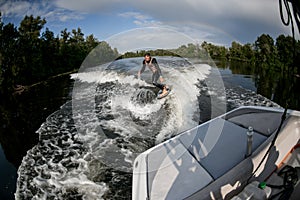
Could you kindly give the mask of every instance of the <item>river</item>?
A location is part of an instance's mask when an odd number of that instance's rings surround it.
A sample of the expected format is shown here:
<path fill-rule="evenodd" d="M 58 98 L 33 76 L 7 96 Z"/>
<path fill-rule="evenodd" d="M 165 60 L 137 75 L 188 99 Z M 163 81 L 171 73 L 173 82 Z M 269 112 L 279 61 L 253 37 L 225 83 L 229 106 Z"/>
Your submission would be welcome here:
<path fill-rule="evenodd" d="M 195 68 L 183 59 L 169 57 L 165 58 L 159 57 L 158 61 L 174 90 L 169 97 L 159 101 L 154 98 L 157 90 L 147 83 L 150 74 L 145 73 L 142 80 L 137 80 L 133 75 L 135 71 L 129 69 L 132 65 L 139 69 L 141 58 L 117 61 L 108 71 L 102 71 L 96 68 L 88 72 L 77 75 L 61 77 L 44 83 L 9 99 L 1 98 L 0 157 L 0 199 L 14 199 L 14 195 L 19 171 L 17 198 L 22 199 L 40 198 L 79 199 L 83 197 L 90 199 L 97 197 L 107 199 L 131 199 L 131 164 L 137 153 L 141 152 L 162 141 L 209 119 L 241 105 L 284 106 L 287 96 L 284 85 L 288 81 L 283 79 L 275 79 L 271 73 L 269 78 L 267 73 L 259 73 L 250 66 L 236 62 L 226 63 L 216 62 L 224 85 L 214 85 L 217 76 L 207 64 L 200 64 Z M 290 91 L 292 97 L 298 99 L 291 101 L 290 107 L 300 110 L 299 103 L 299 84 L 296 84 Z"/>

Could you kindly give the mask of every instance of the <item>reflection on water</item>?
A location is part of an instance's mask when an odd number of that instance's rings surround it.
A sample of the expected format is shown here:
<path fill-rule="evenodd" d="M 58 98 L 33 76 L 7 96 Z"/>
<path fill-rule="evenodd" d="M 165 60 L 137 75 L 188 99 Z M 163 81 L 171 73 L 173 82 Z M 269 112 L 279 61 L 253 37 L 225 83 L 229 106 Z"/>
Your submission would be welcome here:
<path fill-rule="evenodd" d="M 66 76 L 33 88 L 29 91 L 25 92 L 21 95 L 10 98 L 0 98 L 0 141 L 3 151 L 0 151 L 0 161 L 1 171 L 5 172 L 6 178 L 1 175 L 0 184 L 0 199 L 14 199 L 13 193 L 15 192 L 16 170 L 19 166 L 25 153 L 38 143 L 38 135 L 36 131 L 50 114 L 59 109 L 60 106 L 70 99 L 70 93 L 72 85 L 72 81 Z M 249 100 L 251 104 L 260 105 L 273 106 L 262 97 L 255 94 L 256 93 L 260 94 L 276 102 L 281 106 L 285 106 L 286 98 L 290 98 L 289 108 L 300 110 L 299 100 L 300 98 L 300 80 L 295 78 L 291 79 L 285 74 L 275 71 L 263 69 L 251 66 L 249 63 L 241 62 L 215 62 L 220 69 L 226 90 L 227 102 L 227 106 L 228 110 L 241 105 L 247 105 Z M 206 95 L 205 84 L 200 84 L 200 94 L 205 94 L 198 98 L 202 118 L 199 122 L 208 120 L 211 115 L 206 115 L 202 108 L 211 108 L 207 104 L 210 100 L 210 95 Z M 291 81 L 295 82 L 292 86 Z M 247 93 L 244 89 L 248 90 Z"/>
<path fill-rule="evenodd" d="M 29 90 L 24 92 L 20 95 L 9 97 L 0 97 L 0 143 L 2 147 L 0 154 L 1 159 L 0 162 L 1 173 L 0 186 L 0 199 L 14 199 L 14 193 L 16 188 L 15 184 L 16 184 L 17 173 L 16 171 L 21 163 L 23 158 L 28 150 L 38 143 L 39 136 L 36 131 L 50 114 L 57 110 L 64 103 L 70 98 L 70 90 L 72 83 L 68 75 L 65 77 L 61 77 L 32 88 Z"/>
<path fill-rule="evenodd" d="M 286 101 L 288 100 L 288 107 L 291 109 L 300 110 L 300 79 L 295 76 L 290 76 L 286 73 L 280 71 L 280 70 L 268 68 L 263 68 L 259 66 L 254 66 L 250 63 L 237 61 L 226 62 L 222 61 L 217 61 L 216 63 L 217 67 L 223 70 L 228 70 L 234 75 L 242 75 L 246 78 L 251 78 L 254 84 L 255 89 L 253 88 L 247 88 L 254 91 L 255 91 L 259 94 L 268 98 L 277 103 L 283 107 L 287 106 L 286 105 Z"/>

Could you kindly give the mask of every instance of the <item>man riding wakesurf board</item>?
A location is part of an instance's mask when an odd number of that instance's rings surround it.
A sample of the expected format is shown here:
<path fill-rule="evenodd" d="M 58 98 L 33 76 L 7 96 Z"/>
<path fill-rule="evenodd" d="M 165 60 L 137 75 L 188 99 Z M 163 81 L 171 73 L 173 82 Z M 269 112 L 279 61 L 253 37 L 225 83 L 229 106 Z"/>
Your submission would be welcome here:
<path fill-rule="evenodd" d="M 170 89 L 166 84 L 162 84 L 163 81 L 164 83 L 164 79 L 163 79 L 161 70 L 156 59 L 151 57 L 150 53 L 146 53 L 144 56 L 144 59 L 142 63 L 142 67 L 138 72 L 138 78 L 140 79 L 141 74 L 145 71 L 146 66 L 149 68 L 152 73 L 152 84 L 160 89 L 160 91 L 157 97 L 159 99 L 164 97 L 168 95 L 170 91 Z M 161 82 L 159 83 L 158 84 L 158 79 Z"/>

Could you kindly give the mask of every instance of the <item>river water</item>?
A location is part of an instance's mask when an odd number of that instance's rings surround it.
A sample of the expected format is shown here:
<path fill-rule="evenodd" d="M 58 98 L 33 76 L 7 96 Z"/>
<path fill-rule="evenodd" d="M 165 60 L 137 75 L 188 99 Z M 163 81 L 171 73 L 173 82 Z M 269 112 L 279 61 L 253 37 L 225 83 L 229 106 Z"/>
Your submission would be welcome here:
<path fill-rule="evenodd" d="M 254 75 L 251 70 L 247 71 L 243 65 L 237 66 L 237 64 L 220 64 L 218 69 L 204 63 L 192 64 L 182 58 L 166 57 L 157 57 L 165 77 L 172 90 L 169 96 L 161 100 L 156 99 L 157 89 L 150 84 L 151 74 L 145 71 L 140 81 L 134 75 L 140 67 L 141 58 L 120 60 L 105 68 L 96 67 L 69 77 L 63 77 L 32 89 L 10 101 L 2 103 L 3 117 L 0 140 L 2 148 L 0 152 L 1 179 L 0 184 L 0 199 L 14 199 L 15 191 L 17 199 L 131 199 L 131 166 L 134 159 L 137 155 L 158 143 L 180 133 L 224 112 L 243 105 L 280 106 L 267 98 L 277 99 L 279 95 L 276 88 L 270 87 L 265 94 L 262 89 L 267 87 L 258 84 L 267 82 L 260 80 L 262 76 Z M 215 82 L 220 77 L 223 83 Z M 265 97 L 257 92 L 271 96 Z"/>

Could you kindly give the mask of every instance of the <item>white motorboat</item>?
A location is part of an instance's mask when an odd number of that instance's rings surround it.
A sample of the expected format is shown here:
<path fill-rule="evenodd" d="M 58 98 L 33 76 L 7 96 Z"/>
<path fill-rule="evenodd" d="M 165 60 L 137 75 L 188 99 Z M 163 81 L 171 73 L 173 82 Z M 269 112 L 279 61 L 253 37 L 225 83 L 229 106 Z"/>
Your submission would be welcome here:
<path fill-rule="evenodd" d="M 155 146 L 140 154 L 135 160 L 133 166 L 133 178 L 132 199 L 136 200 L 177 199 L 229 199 L 234 198 L 239 199 L 238 195 L 245 187 L 249 183 L 256 181 L 261 182 L 270 180 L 270 177 L 275 176 L 279 169 L 287 163 L 287 158 L 300 142 L 300 112 L 291 110 L 287 110 L 286 117 L 276 138 L 274 146 L 270 147 L 273 140 L 279 127 L 284 111 L 283 109 L 266 107 L 247 106 L 238 108 L 182 133 L 162 143 Z M 300 165 L 299 151 L 293 151 L 292 162 L 295 167 Z M 269 152 L 264 160 L 263 158 L 268 150 Z M 262 160 L 261 167 L 257 168 Z"/>

